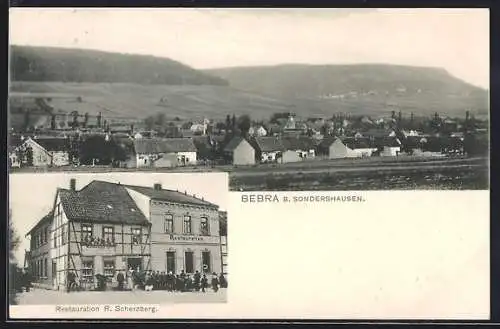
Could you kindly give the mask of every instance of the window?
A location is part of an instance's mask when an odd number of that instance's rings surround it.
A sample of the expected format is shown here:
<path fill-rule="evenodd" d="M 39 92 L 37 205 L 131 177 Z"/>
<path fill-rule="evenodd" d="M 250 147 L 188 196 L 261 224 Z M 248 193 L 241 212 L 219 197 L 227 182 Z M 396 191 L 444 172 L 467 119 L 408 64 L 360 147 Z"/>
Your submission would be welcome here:
<path fill-rule="evenodd" d="M 165 233 L 173 233 L 174 231 L 173 215 L 171 214 L 167 214 L 165 218 Z"/>
<path fill-rule="evenodd" d="M 170 272 L 175 273 L 175 252 L 171 251 L 168 251 L 167 254 L 167 272 Z"/>
<path fill-rule="evenodd" d="M 209 235 L 209 228 L 208 219 L 207 217 L 203 217 L 201 218 L 200 227 L 200 231 L 201 235 Z"/>
<path fill-rule="evenodd" d="M 67 238 L 65 230 L 65 226 L 63 225 L 61 228 L 62 244 L 63 245 L 65 245 L 67 242 Z"/>
<path fill-rule="evenodd" d="M 93 282 L 94 272 L 94 264 L 93 260 L 84 260 L 82 266 L 82 280 L 85 282 Z"/>
<path fill-rule="evenodd" d="M 110 245 L 114 244 L 114 227 L 103 227 L 103 238 L 106 245 Z"/>
<path fill-rule="evenodd" d="M 93 229 L 91 224 L 82 224 L 81 229 L 82 227 L 82 240 L 87 242 L 92 238 L 93 234 Z"/>
<path fill-rule="evenodd" d="M 44 243 L 47 243 L 48 241 L 49 233 L 49 229 L 50 228 L 46 227 L 44 229 Z"/>
<path fill-rule="evenodd" d="M 54 232 L 53 237 L 53 247 L 56 248 L 57 246 L 57 236 L 56 232 Z"/>
<path fill-rule="evenodd" d="M 44 260 L 44 277 L 48 277 L 48 260 L 46 257 Z"/>
<path fill-rule="evenodd" d="M 191 234 L 191 216 L 186 215 L 185 217 L 184 215 L 183 228 L 183 233 L 187 234 Z"/>
<path fill-rule="evenodd" d="M 142 239 L 141 238 L 141 229 L 139 228 L 133 228 L 132 231 L 132 244 L 140 244 Z"/>
<path fill-rule="evenodd" d="M 211 261 L 210 257 L 210 253 L 209 251 L 206 251 L 202 252 L 202 261 L 203 271 L 206 272 L 211 272 L 211 267 L 210 265 Z"/>
<path fill-rule="evenodd" d="M 104 260 L 104 277 L 105 275 L 109 282 L 110 281 L 111 281 L 115 274 L 115 261 L 113 260 Z"/>
<path fill-rule="evenodd" d="M 194 271 L 193 256 L 193 252 L 189 251 L 188 251 L 186 252 L 185 253 L 185 269 L 186 273 L 193 273 Z"/>

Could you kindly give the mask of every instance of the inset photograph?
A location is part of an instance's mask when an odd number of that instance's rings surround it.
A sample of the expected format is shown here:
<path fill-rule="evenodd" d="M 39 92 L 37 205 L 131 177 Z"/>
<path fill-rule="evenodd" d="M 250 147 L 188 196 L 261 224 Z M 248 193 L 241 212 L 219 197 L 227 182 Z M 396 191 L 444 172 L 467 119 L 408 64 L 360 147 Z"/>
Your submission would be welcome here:
<path fill-rule="evenodd" d="M 10 176 L 10 291 L 10 304 L 160 304 L 174 302 L 226 302 L 226 289 L 228 285 L 227 260 L 227 210 L 228 179 L 226 173 L 176 174 L 123 173 L 118 174 L 14 174 Z"/>

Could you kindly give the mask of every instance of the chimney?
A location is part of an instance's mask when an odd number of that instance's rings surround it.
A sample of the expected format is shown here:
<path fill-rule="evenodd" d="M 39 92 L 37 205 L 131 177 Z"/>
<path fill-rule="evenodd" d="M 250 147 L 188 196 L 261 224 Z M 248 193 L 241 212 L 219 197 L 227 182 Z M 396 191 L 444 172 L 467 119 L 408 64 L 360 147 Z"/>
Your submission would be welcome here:
<path fill-rule="evenodd" d="M 76 189 L 76 179 L 72 178 L 71 180 L 70 178 L 70 189 L 71 191 L 75 191 Z"/>
<path fill-rule="evenodd" d="M 157 191 L 162 189 L 162 185 L 159 183 L 155 183 L 154 186 L 154 190 L 158 190 Z"/>

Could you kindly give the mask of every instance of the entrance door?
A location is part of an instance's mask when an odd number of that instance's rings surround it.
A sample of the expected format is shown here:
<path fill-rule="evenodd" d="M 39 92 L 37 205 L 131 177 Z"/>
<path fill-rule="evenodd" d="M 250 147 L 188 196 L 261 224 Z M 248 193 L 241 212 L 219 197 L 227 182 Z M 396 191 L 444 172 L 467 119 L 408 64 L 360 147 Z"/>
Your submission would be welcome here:
<path fill-rule="evenodd" d="M 138 269 L 140 270 L 138 271 L 142 271 L 142 259 L 140 258 L 128 258 L 127 261 L 128 269 L 132 268 L 134 271 Z"/>

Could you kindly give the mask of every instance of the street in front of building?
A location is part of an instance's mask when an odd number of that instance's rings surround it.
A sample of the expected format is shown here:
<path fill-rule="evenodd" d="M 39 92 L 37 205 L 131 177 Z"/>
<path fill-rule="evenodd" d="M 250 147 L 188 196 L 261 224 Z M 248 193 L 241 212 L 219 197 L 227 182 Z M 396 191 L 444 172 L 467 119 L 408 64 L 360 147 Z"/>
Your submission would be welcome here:
<path fill-rule="evenodd" d="M 68 293 L 61 291 L 41 289 L 32 289 L 28 292 L 24 292 L 17 295 L 17 305 L 60 305 L 83 304 L 118 304 L 122 305 L 129 304 L 157 304 L 180 303 L 215 303 L 219 302 L 223 303 L 227 302 L 227 289 L 221 289 L 215 292 L 209 288 L 206 292 L 170 292 L 161 290 L 153 291 L 135 290 L 137 291 L 83 291 Z"/>

